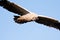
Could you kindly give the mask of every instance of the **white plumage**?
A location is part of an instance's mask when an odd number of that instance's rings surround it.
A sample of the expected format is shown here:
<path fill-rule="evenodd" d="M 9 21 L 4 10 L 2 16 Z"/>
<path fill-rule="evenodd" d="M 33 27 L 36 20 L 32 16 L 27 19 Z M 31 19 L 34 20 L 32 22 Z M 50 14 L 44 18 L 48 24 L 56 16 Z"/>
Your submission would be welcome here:
<path fill-rule="evenodd" d="M 19 15 L 21 16 L 14 16 L 14 20 L 17 24 L 18 23 L 22 24 L 27 22 L 34 21 L 38 23 L 46 25 L 50 27 L 53 27 L 60 30 L 60 22 L 57 20 L 53 18 L 45 16 L 35 14 L 35 13 L 29 11 L 21 6 L 19 6 L 7 0 L 0 0 L 0 6 L 8 10 L 9 11 Z"/>

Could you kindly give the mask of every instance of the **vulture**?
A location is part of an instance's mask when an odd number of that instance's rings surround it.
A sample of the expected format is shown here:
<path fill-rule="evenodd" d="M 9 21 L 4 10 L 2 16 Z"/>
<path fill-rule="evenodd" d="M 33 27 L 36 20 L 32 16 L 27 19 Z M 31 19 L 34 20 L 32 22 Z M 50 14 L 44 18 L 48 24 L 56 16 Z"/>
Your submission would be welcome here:
<path fill-rule="evenodd" d="M 47 26 L 55 28 L 59 30 L 60 30 L 60 22 L 57 20 L 51 17 L 46 16 L 38 15 L 33 12 L 31 12 L 21 6 L 19 6 L 16 4 L 7 0 L 0 0 L 0 6 L 6 9 L 11 12 L 16 13 L 14 14 L 18 14 L 18 16 L 14 16 L 14 18 L 13 18 L 15 22 L 21 24 L 29 22 L 34 21 L 37 23 L 46 25 Z"/>

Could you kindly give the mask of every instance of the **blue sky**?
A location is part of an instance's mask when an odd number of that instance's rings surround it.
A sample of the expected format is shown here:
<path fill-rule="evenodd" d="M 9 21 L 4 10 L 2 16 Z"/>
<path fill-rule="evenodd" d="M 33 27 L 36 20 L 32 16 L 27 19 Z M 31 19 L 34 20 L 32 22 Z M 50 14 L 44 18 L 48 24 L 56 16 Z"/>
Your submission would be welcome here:
<path fill-rule="evenodd" d="M 49 26 L 42 25 L 34 22 L 30 22 L 25 24 L 18 24 L 14 22 L 13 17 L 15 15 L 17 15 L 13 13 L 8 11 L 7 10 L 2 8 L 1 6 L 0 8 L 0 40 L 60 40 L 60 31 L 56 29 L 48 27 Z M 31 11 L 36 13 L 36 14 L 48 16 L 55 18 L 60 21 L 60 0 L 10 0 L 10 1 L 22 6 Z"/>

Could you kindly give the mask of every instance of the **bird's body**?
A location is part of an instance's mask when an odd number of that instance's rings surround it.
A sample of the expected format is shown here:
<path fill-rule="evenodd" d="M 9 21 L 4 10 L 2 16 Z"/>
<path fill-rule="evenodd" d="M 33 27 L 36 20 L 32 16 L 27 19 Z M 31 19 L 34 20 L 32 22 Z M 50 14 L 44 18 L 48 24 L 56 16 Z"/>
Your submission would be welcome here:
<path fill-rule="evenodd" d="M 17 5 L 14 3 L 7 0 L 0 0 L 0 6 L 8 10 L 9 11 L 19 15 L 20 16 L 14 16 L 14 20 L 17 24 L 18 23 L 22 24 L 27 22 L 34 21 L 38 23 L 43 24 L 48 26 L 53 27 L 60 30 L 60 22 L 53 18 L 45 16 L 38 15 L 34 13 L 29 11 L 22 7 Z"/>
<path fill-rule="evenodd" d="M 33 13 L 28 13 L 28 14 L 21 16 L 17 19 L 17 23 L 19 20 L 19 22 L 23 22 L 21 20 L 28 22 L 31 21 L 35 21 L 33 20 L 37 19 L 38 15 Z"/>

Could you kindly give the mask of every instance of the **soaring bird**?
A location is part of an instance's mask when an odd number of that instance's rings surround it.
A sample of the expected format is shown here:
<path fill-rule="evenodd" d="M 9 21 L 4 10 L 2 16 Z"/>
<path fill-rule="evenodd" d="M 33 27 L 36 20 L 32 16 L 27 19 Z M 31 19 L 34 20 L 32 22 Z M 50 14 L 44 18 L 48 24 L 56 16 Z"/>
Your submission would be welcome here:
<path fill-rule="evenodd" d="M 29 22 L 34 21 L 37 23 L 47 25 L 47 26 L 55 28 L 60 30 L 60 22 L 57 20 L 51 17 L 44 16 L 35 14 L 35 13 L 29 11 L 21 6 L 19 6 L 16 4 L 7 0 L 0 0 L 0 6 L 6 9 L 11 12 L 16 13 L 14 14 L 18 14 L 18 16 L 14 16 L 14 21 L 17 23 L 21 24 Z"/>

